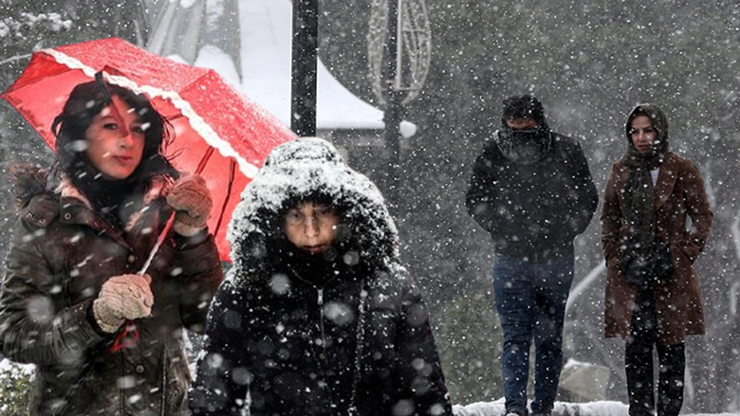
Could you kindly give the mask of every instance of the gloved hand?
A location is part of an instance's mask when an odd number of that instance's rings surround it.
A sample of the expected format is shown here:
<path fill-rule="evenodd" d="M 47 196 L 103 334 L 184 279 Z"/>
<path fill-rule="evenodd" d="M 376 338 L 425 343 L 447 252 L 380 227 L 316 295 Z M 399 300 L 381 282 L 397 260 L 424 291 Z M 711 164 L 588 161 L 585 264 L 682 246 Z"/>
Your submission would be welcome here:
<path fill-rule="evenodd" d="M 195 235 L 206 227 L 208 218 L 213 204 L 209 190 L 204 179 L 198 175 L 188 175 L 180 178 L 174 185 L 166 199 L 168 204 L 176 211 L 174 229 L 178 234 L 188 237 Z"/>
<path fill-rule="evenodd" d="M 125 319 L 133 320 L 151 315 L 151 308 L 153 304 L 153 295 L 150 288 L 151 279 L 149 275 L 126 274 L 112 277 L 103 284 L 97 299 L 93 303 L 93 314 L 98 324 L 104 332 L 111 333 L 115 332 Z"/>

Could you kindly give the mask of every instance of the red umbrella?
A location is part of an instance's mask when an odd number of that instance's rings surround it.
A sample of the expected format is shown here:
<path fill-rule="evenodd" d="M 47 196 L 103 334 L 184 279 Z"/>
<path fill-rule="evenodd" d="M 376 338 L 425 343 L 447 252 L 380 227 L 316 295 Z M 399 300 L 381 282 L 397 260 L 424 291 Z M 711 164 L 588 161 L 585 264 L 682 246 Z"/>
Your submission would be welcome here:
<path fill-rule="evenodd" d="M 206 179 L 214 199 L 214 209 L 209 220 L 209 230 L 215 235 L 221 258 L 229 260 L 229 246 L 225 238 L 227 225 L 233 211 L 239 200 L 239 194 L 254 176 L 271 150 L 276 146 L 297 137 L 275 118 L 225 82 L 215 71 L 179 63 L 144 50 L 118 38 L 109 38 L 36 51 L 21 76 L 1 97 L 15 107 L 38 132 L 50 147 L 54 148 L 55 137 L 51 131 L 52 120 L 60 113 L 74 85 L 92 80 L 97 72 L 103 71 L 106 81 L 148 95 L 155 107 L 174 126 L 175 139 L 165 151 L 179 171 L 198 172 Z"/>

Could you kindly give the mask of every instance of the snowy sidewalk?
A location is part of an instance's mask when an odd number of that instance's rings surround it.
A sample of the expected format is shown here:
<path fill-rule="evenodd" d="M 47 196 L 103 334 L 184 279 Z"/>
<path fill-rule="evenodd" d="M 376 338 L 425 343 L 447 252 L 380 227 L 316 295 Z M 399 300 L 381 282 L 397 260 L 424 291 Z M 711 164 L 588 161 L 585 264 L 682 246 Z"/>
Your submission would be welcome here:
<path fill-rule="evenodd" d="M 581 403 L 574 403 L 556 402 L 553 411 L 552 416 L 628 416 L 628 406 L 624 403 L 613 401 L 597 401 L 599 402 Z M 505 409 L 504 400 L 503 398 L 493 402 L 480 402 L 469 404 L 464 406 L 458 405 L 453 405 L 453 412 L 454 416 L 505 416 Z"/>
<path fill-rule="evenodd" d="M 552 416 L 628 416 L 628 406 L 622 402 L 612 401 L 596 401 L 598 402 L 580 403 L 574 403 L 556 402 L 553 411 Z M 480 402 L 469 404 L 464 406 L 458 405 L 453 405 L 453 412 L 454 416 L 505 416 L 504 398 L 492 402 Z M 722 413 L 720 414 L 687 414 L 681 416 L 738 416 L 738 413 Z"/>

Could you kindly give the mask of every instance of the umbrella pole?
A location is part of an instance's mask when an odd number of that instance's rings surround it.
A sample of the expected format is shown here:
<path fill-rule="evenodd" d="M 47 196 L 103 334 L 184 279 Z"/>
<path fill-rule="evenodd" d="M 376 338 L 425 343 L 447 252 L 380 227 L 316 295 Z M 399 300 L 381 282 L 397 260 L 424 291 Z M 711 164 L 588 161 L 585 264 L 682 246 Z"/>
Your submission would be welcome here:
<path fill-rule="evenodd" d="M 145 263 L 137 274 L 142 275 L 146 273 L 152 262 L 154 257 L 163 243 L 174 223 L 176 212 L 173 212 L 159 235 L 156 242 L 151 251 Z M 202 173 L 206 163 L 213 153 L 214 148 L 210 147 L 197 166 L 195 174 L 199 174 Z M 231 171 L 229 183 L 229 190 L 231 189 L 231 185 L 233 181 L 233 172 L 235 161 L 231 160 Z M 224 205 L 228 202 L 228 193 L 227 196 L 227 200 Z M 220 226 L 220 219 L 219 224 Z"/>
<path fill-rule="evenodd" d="M 173 212 L 164 227 L 162 231 L 159 235 L 156 242 L 151 251 L 145 263 L 142 267 L 137 274 L 142 275 L 146 273 L 152 262 L 154 257 L 158 251 L 161 246 L 174 223 L 175 217 L 175 212 Z"/>

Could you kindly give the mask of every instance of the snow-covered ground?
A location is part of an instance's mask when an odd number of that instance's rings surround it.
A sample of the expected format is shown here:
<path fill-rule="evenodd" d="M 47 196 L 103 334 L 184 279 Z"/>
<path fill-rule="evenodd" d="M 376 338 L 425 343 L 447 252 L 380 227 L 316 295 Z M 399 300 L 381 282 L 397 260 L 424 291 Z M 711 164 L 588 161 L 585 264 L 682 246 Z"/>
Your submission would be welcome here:
<path fill-rule="evenodd" d="M 553 416 L 628 416 L 628 406 L 624 403 L 613 401 L 597 401 L 586 403 L 572 403 L 556 402 Z M 480 402 L 463 405 L 454 405 L 453 410 L 454 416 L 505 416 L 504 398 L 491 402 Z M 0 373 L 4 372 L 11 371 L 11 364 L 6 358 L 0 361 Z M 723 413 L 719 414 L 687 414 L 682 416 L 738 416 L 738 414 L 732 413 Z M 32 373 L 34 365 L 23 365 L 21 367 L 23 372 Z"/>
<path fill-rule="evenodd" d="M 628 406 L 620 402 L 610 401 L 598 401 L 600 402 L 582 403 L 570 403 L 556 402 L 553 412 L 553 416 L 628 416 Z M 469 404 L 464 406 L 460 405 L 454 405 L 453 410 L 454 416 L 506 416 L 504 401 L 503 398 L 493 402 L 481 402 Z"/>
<path fill-rule="evenodd" d="M 553 412 L 553 416 L 628 416 L 628 406 L 624 403 L 613 401 L 596 401 L 598 402 L 580 403 L 572 403 L 556 402 Z M 493 402 L 481 402 L 469 404 L 464 406 L 460 405 L 454 405 L 453 410 L 454 416 L 505 416 L 504 398 Z M 720 414 L 685 414 L 681 416 L 737 416 L 737 413 L 722 413 Z"/>

